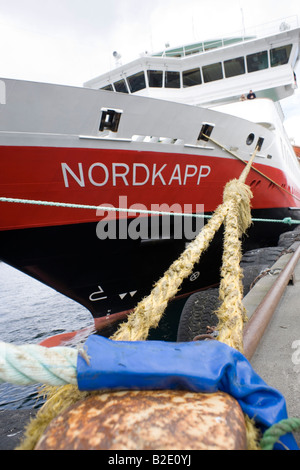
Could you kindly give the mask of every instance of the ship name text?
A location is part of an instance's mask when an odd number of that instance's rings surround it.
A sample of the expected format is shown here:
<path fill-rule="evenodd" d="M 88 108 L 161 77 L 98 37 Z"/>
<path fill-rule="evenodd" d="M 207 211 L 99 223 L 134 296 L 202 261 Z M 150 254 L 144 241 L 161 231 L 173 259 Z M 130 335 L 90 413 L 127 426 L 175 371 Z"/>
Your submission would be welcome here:
<path fill-rule="evenodd" d="M 82 162 L 74 165 L 70 165 L 66 163 L 61 163 L 62 173 L 65 187 L 69 188 L 71 184 L 75 184 L 83 188 L 88 184 L 99 187 L 108 185 L 117 186 L 138 186 L 149 185 L 153 186 L 157 185 L 168 186 L 172 185 L 185 186 L 189 184 L 195 185 L 199 185 L 203 179 L 208 177 L 211 172 L 211 167 L 207 165 L 185 164 L 176 163 L 172 165 L 167 163 L 161 164 L 129 163 L 115 163 L 105 164 L 101 162 L 96 162 L 85 168 Z"/>

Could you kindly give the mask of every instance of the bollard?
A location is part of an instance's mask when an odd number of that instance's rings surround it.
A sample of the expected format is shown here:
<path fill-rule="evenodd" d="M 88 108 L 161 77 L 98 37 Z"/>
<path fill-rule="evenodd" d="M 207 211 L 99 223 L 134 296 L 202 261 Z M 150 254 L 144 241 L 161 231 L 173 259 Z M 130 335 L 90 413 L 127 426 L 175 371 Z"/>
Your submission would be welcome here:
<path fill-rule="evenodd" d="M 161 390 L 163 391 L 124 391 L 101 393 L 91 396 L 72 406 L 52 421 L 36 445 L 36 450 L 246 450 L 247 446 L 246 437 L 246 427 L 243 413 L 237 401 L 229 395 L 222 392 L 211 393 L 196 393 L 184 391 Z"/>

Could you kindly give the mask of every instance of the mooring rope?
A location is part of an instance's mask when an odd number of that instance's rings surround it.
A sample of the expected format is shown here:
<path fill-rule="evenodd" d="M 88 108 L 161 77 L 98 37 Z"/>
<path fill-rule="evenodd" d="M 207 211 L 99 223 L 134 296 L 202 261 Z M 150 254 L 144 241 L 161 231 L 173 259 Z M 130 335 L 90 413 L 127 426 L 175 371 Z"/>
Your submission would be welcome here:
<path fill-rule="evenodd" d="M 78 350 L 65 347 L 58 347 L 48 348 L 38 345 L 31 344 L 17 345 L 0 342 L 0 384 L 5 382 L 20 385 L 28 385 L 40 383 L 55 386 L 59 386 L 67 384 L 72 384 L 77 385 L 77 364 Z"/>
<path fill-rule="evenodd" d="M 242 290 L 240 267 L 236 265 L 237 282 L 232 291 L 230 282 L 232 278 L 231 274 L 228 284 L 227 273 L 232 273 L 231 262 L 235 258 L 235 265 L 239 264 L 241 256 L 241 247 L 238 238 L 244 233 L 251 223 L 250 199 L 252 195 L 251 191 L 245 182 L 258 149 L 256 149 L 244 170 L 241 174 L 239 180 L 232 180 L 225 186 L 223 202 L 216 210 L 213 216 L 182 254 L 170 267 L 156 284 L 148 297 L 142 300 L 128 317 L 126 322 L 121 325 L 116 333 L 111 338 L 115 340 L 135 341 L 147 339 L 150 328 L 156 328 L 162 316 L 169 301 L 174 297 L 183 281 L 192 271 L 195 263 L 199 261 L 201 255 L 208 247 L 215 234 L 225 220 L 227 228 L 227 236 L 223 252 L 223 266 L 222 274 L 224 287 L 221 292 L 224 308 L 229 308 L 229 299 L 237 295 L 238 299 L 226 317 L 220 310 L 219 337 L 221 342 L 230 341 L 227 332 L 223 337 L 223 330 L 232 330 L 231 337 L 240 337 L 233 342 L 238 345 L 238 349 L 242 351 L 242 335 L 240 329 L 237 325 L 244 322 L 245 316 L 241 302 Z M 231 315 L 234 315 L 235 321 L 231 322 Z M 239 333 L 234 331 L 238 327 Z M 230 259 L 226 262 L 228 254 Z"/>
<path fill-rule="evenodd" d="M 290 191 L 283 187 L 275 181 L 265 174 L 253 166 L 252 169 L 253 170 L 273 184 L 280 189 L 299 201 L 300 201 L 300 198 L 290 192 Z M 247 162 L 240 157 L 239 156 L 217 141 L 211 138 L 210 136 L 204 135 L 206 138 L 219 147 L 246 165 L 247 165 Z"/>
<path fill-rule="evenodd" d="M 224 243 L 221 273 L 221 280 L 219 290 L 219 297 L 222 303 L 218 310 L 215 313 L 219 321 L 217 328 L 219 332 L 217 339 L 238 350 L 243 353 L 243 331 L 244 325 L 247 320 L 246 311 L 242 302 L 243 296 L 242 271 L 240 264 L 242 254 L 240 237 L 251 224 L 250 204 L 246 203 L 250 201 L 251 191 L 247 186 L 240 184 L 240 189 L 245 193 L 241 194 L 236 188 L 233 190 L 231 182 L 225 189 L 224 198 L 228 197 L 231 202 L 231 209 L 225 220 Z M 231 197 L 234 192 L 234 198 Z"/>
<path fill-rule="evenodd" d="M 147 215 L 168 216 L 177 216 L 195 218 L 211 218 L 211 216 L 203 214 L 178 212 L 172 212 L 151 210 L 135 208 L 134 209 L 128 208 L 124 208 L 108 206 L 102 206 L 69 203 L 50 201 L 37 200 L 14 198 L 0 197 L 0 202 L 35 205 L 49 207 L 73 208 L 74 209 L 98 210 L 133 214 L 138 213 Z"/>
<path fill-rule="evenodd" d="M 111 338 L 115 340 L 127 340 L 131 341 L 144 340 L 148 337 L 149 329 L 156 328 L 163 314 L 168 303 L 176 294 L 183 280 L 192 273 L 194 265 L 199 259 L 201 255 L 208 247 L 216 232 L 221 226 L 226 215 L 230 209 L 231 205 L 229 200 L 215 211 L 214 215 L 204 227 L 195 239 L 188 246 L 178 259 L 172 264 L 162 277 L 155 285 L 149 296 L 142 300 L 128 317 L 126 322 L 121 325 L 119 329 Z"/>
<path fill-rule="evenodd" d="M 131 214 L 139 213 L 140 214 L 160 216 L 167 216 L 193 218 L 211 219 L 213 215 L 197 213 L 173 212 L 161 211 L 142 209 L 135 209 L 115 207 L 105 206 L 100 205 L 98 206 L 94 205 L 60 202 L 40 200 L 25 199 L 19 198 L 0 197 L 0 202 L 43 206 L 48 207 L 69 208 L 73 209 L 98 210 Z M 279 223 L 288 224 L 286 225 L 300 224 L 300 220 L 294 219 L 290 217 L 286 217 L 282 219 L 252 218 L 252 222 Z"/>
<path fill-rule="evenodd" d="M 266 430 L 260 442 L 260 446 L 262 450 L 273 450 L 275 444 L 280 441 L 280 437 L 288 433 L 300 431 L 300 418 L 289 418 L 280 421 L 272 426 Z"/>

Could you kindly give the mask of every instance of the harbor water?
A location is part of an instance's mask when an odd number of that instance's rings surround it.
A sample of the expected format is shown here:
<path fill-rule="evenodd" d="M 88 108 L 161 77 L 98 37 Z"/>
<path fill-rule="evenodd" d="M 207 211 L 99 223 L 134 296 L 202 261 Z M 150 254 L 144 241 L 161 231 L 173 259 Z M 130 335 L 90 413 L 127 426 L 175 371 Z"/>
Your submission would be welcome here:
<path fill-rule="evenodd" d="M 77 347 L 76 341 L 84 342 L 89 335 L 95 332 L 93 317 L 86 308 L 39 282 L 2 262 L 0 262 L 0 341 L 17 345 L 26 344 L 37 344 L 52 336 L 87 328 L 86 337 L 80 335 L 65 346 L 72 347 Z M 41 394 L 41 384 L 29 386 L 17 386 L 5 383 L 0 385 L 0 411 L 6 409 L 14 410 L 38 408 L 45 402 Z M 176 341 L 178 323 L 186 298 L 182 298 L 168 306 L 160 323 L 160 328 L 151 330 L 148 339 L 170 341 Z"/>
<path fill-rule="evenodd" d="M 77 330 L 88 326 L 92 328 L 94 324 L 93 318 L 87 309 L 46 286 L 0 261 L 0 341 L 17 345 L 26 344 L 37 344 L 50 336 Z M 0 410 L 7 409 L 25 409 L 38 408 L 43 404 L 43 399 L 40 395 L 40 385 L 24 386 L 18 386 L 5 383 L 0 385 Z"/>

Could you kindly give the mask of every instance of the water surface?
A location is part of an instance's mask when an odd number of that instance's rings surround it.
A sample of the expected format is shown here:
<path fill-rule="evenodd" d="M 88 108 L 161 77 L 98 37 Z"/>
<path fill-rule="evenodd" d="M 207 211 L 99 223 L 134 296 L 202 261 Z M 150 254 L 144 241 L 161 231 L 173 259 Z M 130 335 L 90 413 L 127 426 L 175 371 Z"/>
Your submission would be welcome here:
<path fill-rule="evenodd" d="M 50 336 L 80 329 L 88 326 L 93 327 L 94 323 L 92 316 L 85 308 L 50 288 L 9 266 L 4 263 L 0 262 L 0 340 L 7 343 L 22 344 L 37 344 Z M 17 386 L 5 383 L 0 385 L 0 409 L 27 409 L 40 406 L 44 401 L 37 395 L 40 385 L 28 386 Z"/>

